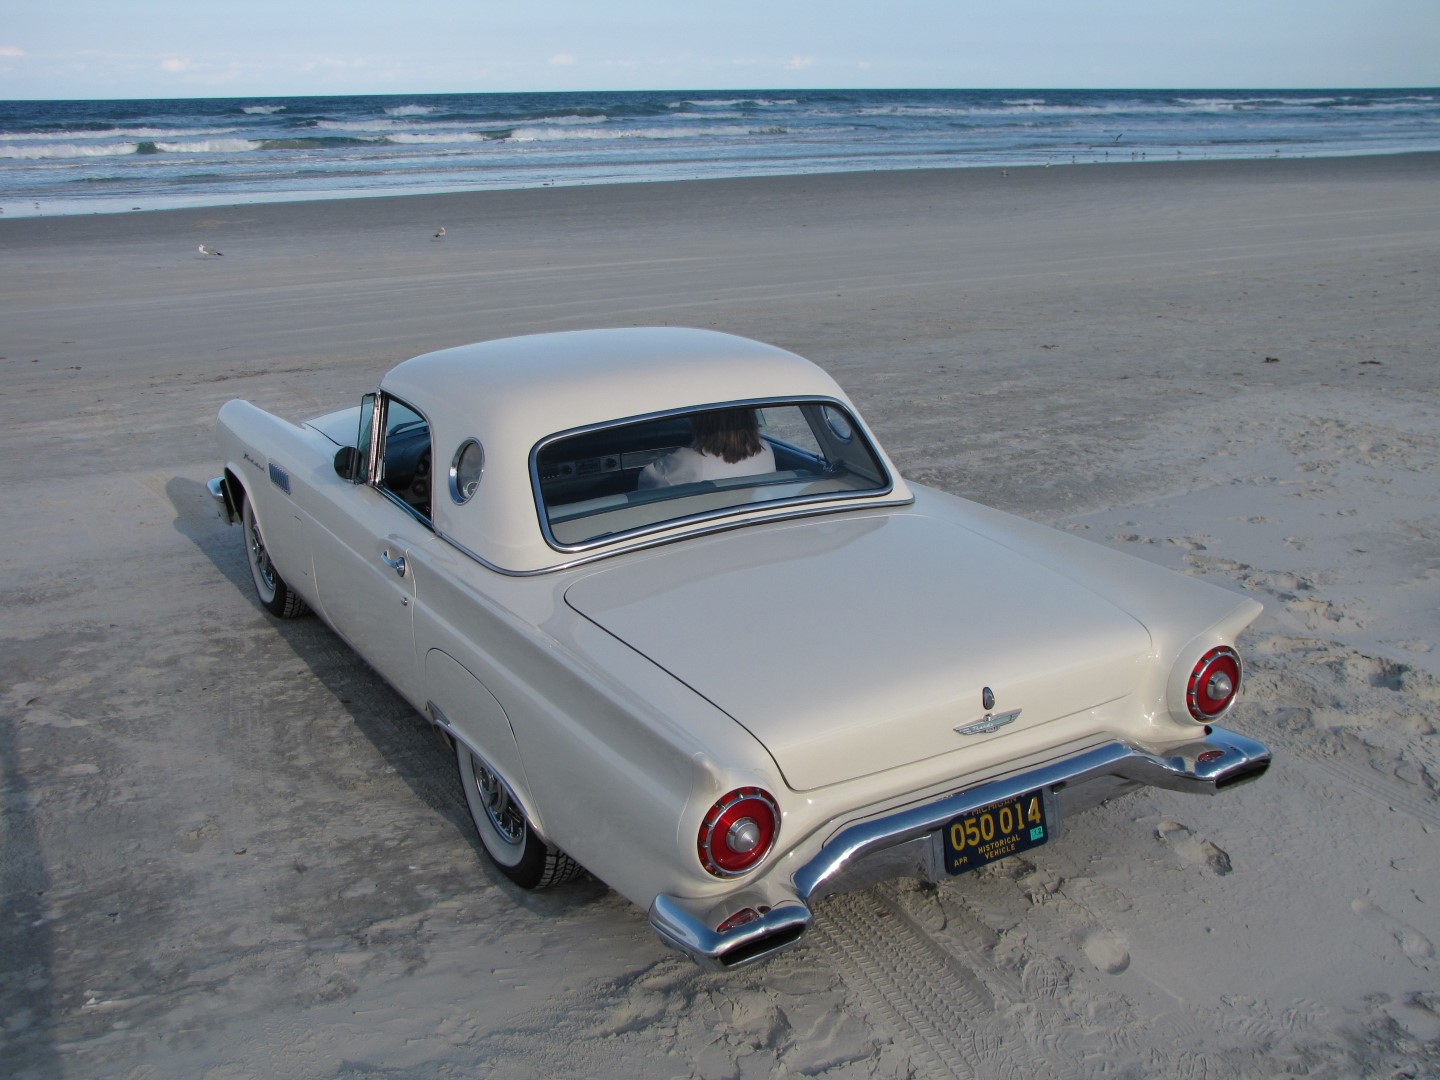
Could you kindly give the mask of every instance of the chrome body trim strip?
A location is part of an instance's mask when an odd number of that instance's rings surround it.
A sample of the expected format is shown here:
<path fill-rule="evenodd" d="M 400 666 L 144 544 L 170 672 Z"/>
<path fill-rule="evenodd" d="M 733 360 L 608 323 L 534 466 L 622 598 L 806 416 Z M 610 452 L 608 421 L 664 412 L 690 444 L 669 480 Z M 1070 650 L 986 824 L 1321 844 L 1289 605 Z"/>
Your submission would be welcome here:
<path fill-rule="evenodd" d="M 1118 792 L 1140 785 L 1205 795 L 1260 777 L 1270 764 L 1271 752 L 1258 741 L 1212 726 L 1201 739 L 1157 753 L 1121 742 L 1111 742 L 1046 765 L 984 783 L 935 800 L 841 828 L 785 882 L 760 877 L 748 891 L 714 901 L 660 895 L 650 907 L 650 923 L 663 940 L 706 967 L 719 970 L 754 962 L 795 943 L 809 924 L 813 901 L 844 890 L 840 881 L 866 860 L 935 835 L 957 816 L 1037 788 L 1054 796 L 1063 811 L 1067 792 L 1092 782 L 1109 783 Z M 714 928 L 748 909 L 755 916 L 724 932 Z M 1078 804 L 1087 805 L 1078 791 Z"/>
<path fill-rule="evenodd" d="M 462 554 L 489 570 L 509 577 L 524 578 L 556 573 L 617 556 L 723 532 L 777 522 L 788 522 L 799 518 L 840 513 L 860 513 L 870 510 L 890 510 L 914 504 L 914 496 L 866 505 L 847 504 L 827 506 L 807 505 L 782 512 L 772 510 L 739 519 L 729 519 L 699 528 L 690 528 L 674 535 L 652 537 L 615 548 L 592 552 L 557 564 L 523 570 L 503 567 L 479 555 L 448 533 L 437 530 L 436 535 Z"/>

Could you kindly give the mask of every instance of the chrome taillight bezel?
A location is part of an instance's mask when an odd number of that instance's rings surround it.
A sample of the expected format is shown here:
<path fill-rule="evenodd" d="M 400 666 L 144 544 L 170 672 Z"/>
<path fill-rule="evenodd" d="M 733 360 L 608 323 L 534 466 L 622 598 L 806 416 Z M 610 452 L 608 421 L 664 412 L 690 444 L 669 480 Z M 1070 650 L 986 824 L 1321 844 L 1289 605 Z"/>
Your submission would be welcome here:
<path fill-rule="evenodd" d="M 1217 646 L 1206 652 L 1195 665 L 1187 681 L 1185 699 L 1188 712 L 1193 719 L 1208 724 L 1227 713 L 1238 696 L 1243 676 L 1243 668 L 1238 651 L 1228 646 Z M 1218 696 L 1214 695 L 1217 687 L 1223 687 L 1225 692 Z"/>
<path fill-rule="evenodd" d="M 697 839 L 697 853 L 701 864 L 707 872 L 716 877 L 734 878 L 750 873 L 764 862 L 773 849 L 779 833 L 781 815 L 778 804 L 772 795 L 758 787 L 743 787 L 732 790 L 715 802 L 702 820 Z M 752 823 L 755 828 L 754 845 L 743 849 L 733 845 L 732 838 L 745 839 L 749 834 L 747 828 Z"/>

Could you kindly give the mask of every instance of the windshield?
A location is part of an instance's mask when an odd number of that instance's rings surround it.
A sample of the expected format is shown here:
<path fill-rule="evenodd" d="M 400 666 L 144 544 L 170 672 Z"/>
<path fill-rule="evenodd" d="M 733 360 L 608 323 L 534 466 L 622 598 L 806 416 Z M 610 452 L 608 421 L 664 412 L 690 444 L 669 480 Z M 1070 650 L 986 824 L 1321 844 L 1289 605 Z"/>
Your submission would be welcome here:
<path fill-rule="evenodd" d="M 684 520 L 722 517 L 773 504 L 789 504 L 886 493 L 892 486 L 886 471 L 852 416 L 839 403 L 827 401 L 786 401 L 708 408 L 604 426 L 554 437 L 542 443 L 532 456 L 533 477 L 546 536 L 555 547 L 572 550 L 674 525 Z"/>

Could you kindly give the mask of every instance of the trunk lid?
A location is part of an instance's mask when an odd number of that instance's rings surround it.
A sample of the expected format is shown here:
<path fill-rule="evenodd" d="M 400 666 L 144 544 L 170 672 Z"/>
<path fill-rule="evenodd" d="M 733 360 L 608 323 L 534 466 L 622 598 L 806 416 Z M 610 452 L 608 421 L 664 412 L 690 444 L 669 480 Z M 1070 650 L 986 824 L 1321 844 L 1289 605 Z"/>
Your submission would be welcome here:
<path fill-rule="evenodd" d="M 901 514 L 812 518 L 786 526 L 745 529 L 665 547 L 592 573 L 567 588 L 566 603 L 725 711 L 767 747 L 792 789 L 812 789 L 964 749 L 960 728 L 1019 709 L 1021 714 L 986 741 L 1079 714 L 1132 692 L 1151 649 L 1149 633 L 1135 618 L 1076 582 L 954 521 L 912 511 Z M 981 697 L 991 687 L 996 701 L 987 709 Z M 1072 737 L 1060 723 L 1054 742 Z"/>

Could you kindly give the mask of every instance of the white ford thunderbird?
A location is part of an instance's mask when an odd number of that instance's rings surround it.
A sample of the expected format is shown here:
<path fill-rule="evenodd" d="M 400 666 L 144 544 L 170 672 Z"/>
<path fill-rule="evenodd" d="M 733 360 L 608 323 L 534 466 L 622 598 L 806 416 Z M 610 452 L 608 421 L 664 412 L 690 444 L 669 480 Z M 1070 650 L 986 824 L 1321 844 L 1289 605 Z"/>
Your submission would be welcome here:
<path fill-rule="evenodd" d="M 724 968 L 759 960 L 797 941 L 824 896 L 900 875 L 939 881 L 1049 841 L 1073 812 L 1144 784 L 1207 795 L 1262 775 L 1271 757 L 1263 745 L 1217 726 L 1238 693 L 1242 667 L 1232 641 L 1261 609 L 1254 601 L 1018 518 L 903 480 L 840 388 L 816 366 L 782 349 L 710 331 L 651 328 L 536 335 L 447 349 L 400 363 L 355 407 L 293 425 L 239 399 L 220 409 L 218 433 L 225 474 L 209 484 L 227 520 L 242 523 L 258 600 L 279 618 L 315 611 L 449 738 L 483 849 L 506 876 L 527 889 L 562 882 L 585 867 L 645 910 L 661 938 L 706 965 Z"/>

